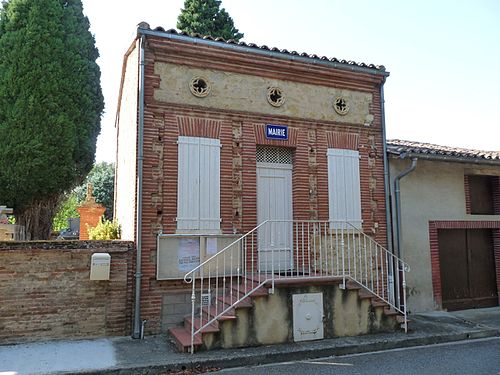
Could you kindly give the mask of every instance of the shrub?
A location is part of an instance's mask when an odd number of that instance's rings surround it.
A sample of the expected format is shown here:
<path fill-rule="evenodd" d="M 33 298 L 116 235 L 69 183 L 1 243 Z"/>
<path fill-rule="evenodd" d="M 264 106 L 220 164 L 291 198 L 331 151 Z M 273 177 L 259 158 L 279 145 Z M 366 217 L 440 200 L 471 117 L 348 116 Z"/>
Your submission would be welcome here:
<path fill-rule="evenodd" d="M 89 240 L 113 240 L 121 238 L 121 228 L 119 224 L 115 221 L 106 220 L 101 219 L 97 226 L 93 228 L 88 227 Z"/>

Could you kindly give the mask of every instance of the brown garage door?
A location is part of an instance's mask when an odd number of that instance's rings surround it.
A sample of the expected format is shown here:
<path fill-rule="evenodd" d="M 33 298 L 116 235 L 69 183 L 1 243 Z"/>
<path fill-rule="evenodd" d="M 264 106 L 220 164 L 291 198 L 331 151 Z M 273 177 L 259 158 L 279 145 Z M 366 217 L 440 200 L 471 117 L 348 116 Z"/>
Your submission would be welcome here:
<path fill-rule="evenodd" d="M 498 306 L 498 296 L 496 284 L 495 266 L 493 248 L 492 231 L 488 229 L 444 229 L 438 231 L 439 252 L 443 308 L 454 310 Z"/>

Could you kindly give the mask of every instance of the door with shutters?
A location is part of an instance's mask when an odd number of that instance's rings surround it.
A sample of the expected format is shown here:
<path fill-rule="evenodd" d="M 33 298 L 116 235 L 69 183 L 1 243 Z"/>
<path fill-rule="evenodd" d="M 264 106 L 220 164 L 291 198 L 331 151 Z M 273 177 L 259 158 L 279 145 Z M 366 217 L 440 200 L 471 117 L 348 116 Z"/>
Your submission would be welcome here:
<path fill-rule="evenodd" d="M 440 264 L 442 297 L 443 309 L 454 310 L 498 306 L 498 295 L 496 283 L 495 265 L 493 247 L 492 231 L 488 229 L 443 229 L 438 231 L 439 255 Z"/>
<path fill-rule="evenodd" d="M 269 147 L 258 149 L 257 160 L 257 219 L 259 224 L 269 219 L 271 221 L 258 229 L 258 252 L 259 270 L 280 273 L 293 269 L 292 248 L 293 237 L 292 224 L 293 215 L 292 206 L 292 163 L 291 150 Z"/>

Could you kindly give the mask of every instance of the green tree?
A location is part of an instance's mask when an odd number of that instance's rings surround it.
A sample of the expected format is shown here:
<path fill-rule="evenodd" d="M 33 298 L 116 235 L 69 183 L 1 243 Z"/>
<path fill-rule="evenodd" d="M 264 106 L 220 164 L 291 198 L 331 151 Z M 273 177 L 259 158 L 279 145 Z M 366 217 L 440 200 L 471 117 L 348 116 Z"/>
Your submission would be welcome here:
<path fill-rule="evenodd" d="M 105 218 L 109 220 L 113 220 L 114 186 L 115 167 L 113 163 L 102 162 L 95 165 L 85 179 L 84 182 L 64 197 L 59 206 L 53 221 L 53 225 L 52 230 L 59 231 L 68 227 L 68 219 L 80 217 L 77 208 L 85 201 L 88 182 L 93 185 L 93 191 L 96 202 L 106 207 Z"/>
<path fill-rule="evenodd" d="M 89 30 L 89 20 L 84 16 L 81 0 L 9 0 L 0 12 L 0 195 L 2 202 L 14 208 L 18 224 L 25 226 L 28 239 L 45 239 L 49 237 L 52 221 L 56 208 L 66 192 L 81 183 L 92 167 L 95 153 L 96 140 L 100 130 L 100 120 L 104 105 L 100 82 L 100 71 L 96 61 L 98 54 L 93 37 Z"/>
<path fill-rule="evenodd" d="M 115 168 L 113 163 L 100 162 L 94 165 L 94 166 L 82 184 L 76 188 L 74 190 L 77 200 L 79 204 L 83 203 L 86 197 L 87 184 L 91 183 L 93 187 L 93 193 L 97 203 L 101 204 L 106 207 L 105 216 L 108 220 L 113 220 L 114 190 L 114 186 Z"/>
<path fill-rule="evenodd" d="M 75 218 L 79 217 L 79 212 L 78 214 L 77 208 L 79 204 L 75 193 L 71 193 L 65 197 L 60 204 L 56 213 L 53 220 L 53 224 L 52 229 L 57 232 L 59 232 L 64 229 L 68 228 L 68 218 Z"/>
<path fill-rule="evenodd" d="M 239 30 L 235 27 L 232 19 L 224 8 L 220 9 L 221 0 L 185 0 L 184 5 L 178 17 L 177 28 L 188 33 L 198 33 L 204 35 L 209 35 L 213 37 L 221 37 L 227 40 L 232 39 L 238 41 L 245 36 L 243 33 L 239 33 Z"/>

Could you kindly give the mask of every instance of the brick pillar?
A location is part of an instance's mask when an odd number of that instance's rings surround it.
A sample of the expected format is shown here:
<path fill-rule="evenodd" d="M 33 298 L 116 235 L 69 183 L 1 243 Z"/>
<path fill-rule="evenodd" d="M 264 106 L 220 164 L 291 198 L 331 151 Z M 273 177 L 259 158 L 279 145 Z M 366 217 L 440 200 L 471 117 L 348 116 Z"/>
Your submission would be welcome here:
<path fill-rule="evenodd" d="M 87 187 L 87 196 L 85 202 L 79 207 L 77 209 L 80 215 L 80 225 L 79 240 L 89 240 L 88 230 L 89 226 L 91 228 L 96 227 L 99 222 L 106 209 L 105 207 L 97 203 L 96 202 L 93 196 L 93 189 L 91 184 L 89 183 Z"/>

